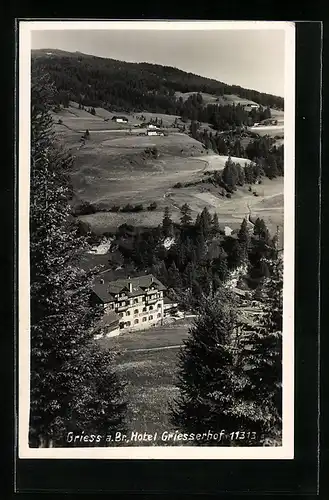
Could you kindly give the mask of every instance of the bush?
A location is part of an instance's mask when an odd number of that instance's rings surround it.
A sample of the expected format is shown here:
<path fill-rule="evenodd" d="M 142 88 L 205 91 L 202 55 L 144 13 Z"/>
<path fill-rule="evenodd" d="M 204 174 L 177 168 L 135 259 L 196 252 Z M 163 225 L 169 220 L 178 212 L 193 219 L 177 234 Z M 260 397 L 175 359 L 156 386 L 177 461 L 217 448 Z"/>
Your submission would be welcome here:
<path fill-rule="evenodd" d="M 156 202 L 152 202 L 147 208 L 147 210 L 152 211 L 156 209 L 157 208 L 157 204 Z"/>
<path fill-rule="evenodd" d="M 254 190 L 253 195 L 257 197 L 258 196 L 259 196 L 257 192 L 255 191 Z"/>
<path fill-rule="evenodd" d="M 96 209 L 92 204 L 87 201 L 85 201 L 78 205 L 73 209 L 73 214 L 76 216 L 83 215 L 87 215 L 91 214 L 96 213 Z"/>
<path fill-rule="evenodd" d="M 182 188 L 183 186 L 181 182 L 176 183 L 173 187 L 174 188 Z"/>
<path fill-rule="evenodd" d="M 140 212 L 138 211 L 142 211 L 144 210 L 144 206 L 142 204 L 138 204 L 134 206 L 134 210 L 132 211 Z"/>
<path fill-rule="evenodd" d="M 132 212 L 134 211 L 134 207 L 130 204 L 129 203 L 125 205 L 121 210 L 123 212 Z"/>
<path fill-rule="evenodd" d="M 232 197 L 231 193 L 226 193 L 226 196 L 227 198 L 231 198 Z"/>
<path fill-rule="evenodd" d="M 115 205 L 111 207 L 110 210 L 112 212 L 119 212 L 120 210 L 120 206 L 117 206 Z"/>
<path fill-rule="evenodd" d="M 62 124 L 63 123 L 62 119 L 59 119 L 58 122 L 58 124 Z"/>

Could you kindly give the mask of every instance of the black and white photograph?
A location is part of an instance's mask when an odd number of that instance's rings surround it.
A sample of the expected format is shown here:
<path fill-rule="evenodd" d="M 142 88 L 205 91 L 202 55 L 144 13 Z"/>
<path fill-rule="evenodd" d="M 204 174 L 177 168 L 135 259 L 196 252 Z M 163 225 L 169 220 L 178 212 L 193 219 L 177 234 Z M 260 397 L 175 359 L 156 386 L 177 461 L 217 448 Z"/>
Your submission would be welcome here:
<path fill-rule="evenodd" d="M 20 21 L 19 32 L 19 458 L 128 458 L 181 459 L 294 458 L 294 130 L 295 26 L 291 21 L 246 21 Z"/>

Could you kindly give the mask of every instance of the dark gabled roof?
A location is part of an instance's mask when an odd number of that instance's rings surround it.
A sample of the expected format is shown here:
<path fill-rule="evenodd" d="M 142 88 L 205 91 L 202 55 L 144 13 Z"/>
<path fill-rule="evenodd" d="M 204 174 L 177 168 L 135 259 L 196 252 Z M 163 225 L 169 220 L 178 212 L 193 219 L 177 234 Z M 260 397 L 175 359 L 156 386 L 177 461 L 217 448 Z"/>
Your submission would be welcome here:
<path fill-rule="evenodd" d="M 110 275 L 110 271 L 104 271 L 98 275 L 94 282 L 93 289 L 94 292 L 104 304 L 114 300 L 114 296 L 122 291 L 125 291 L 128 297 L 135 297 L 144 294 L 144 289 L 150 287 L 152 283 L 161 291 L 165 290 L 166 288 L 160 281 L 151 274 L 138 277 L 120 279 L 113 281 L 106 279 L 106 274 Z M 132 292 L 129 292 L 129 281 L 132 285 Z"/>
<path fill-rule="evenodd" d="M 178 302 L 171 299 L 167 297 L 166 298 L 165 296 L 163 301 L 165 305 L 173 305 L 173 306 L 177 304 L 178 304 Z"/>

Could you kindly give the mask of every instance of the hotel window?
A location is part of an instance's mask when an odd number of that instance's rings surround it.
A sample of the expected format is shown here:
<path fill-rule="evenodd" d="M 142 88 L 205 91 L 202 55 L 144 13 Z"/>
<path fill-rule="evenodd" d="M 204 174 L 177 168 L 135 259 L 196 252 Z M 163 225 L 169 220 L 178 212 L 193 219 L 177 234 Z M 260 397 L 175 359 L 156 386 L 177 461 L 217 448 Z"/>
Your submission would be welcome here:
<path fill-rule="evenodd" d="M 128 311 L 130 310 L 126 311 L 126 315 L 129 316 L 130 315 L 130 311 Z"/>
<path fill-rule="evenodd" d="M 149 310 L 153 310 L 153 306 L 151 305 L 149 309 Z"/>
<path fill-rule="evenodd" d="M 143 312 L 146 312 L 147 310 L 147 308 L 145 307 L 143 307 Z"/>
<path fill-rule="evenodd" d="M 142 320 L 144 323 L 147 319 L 147 317 L 143 317 Z"/>
<path fill-rule="evenodd" d="M 122 321 L 119 326 L 120 326 L 120 329 L 124 328 L 124 324 Z"/>
<path fill-rule="evenodd" d="M 149 316 L 149 320 L 153 320 L 153 316 L 151 316 L 153 315 Z"/>
<path fill-rule="evenodd" d="M 121 311 L 119 314 L 119 317 L 123 318 L 121 317 L 123 317 L 123 313 Z"/>
<path fill-rule="evenodd" d="M 134 314 L 138 314 L 138 309 L 135 309 L 134 312 Z"/>
<path fill-rule="evenodd" d="M 134 321 L 135 324 L 138 324 L 139 322 L 138 318 L 137 320 L 136 318 Z"/>
<path fill-rule="evenodd" d="M 157 316 L 158 318 L 161 317 L 161 313 L 158 313 Z"/>
<path fill-rule="evenodd" d="M 159 304 L 157 305 L 158 309 L 161 308 L 161 304 Z"/>
<path fill-rule="evenodd" d="M 134 304 L 138 303 L 138 298 L 137 298 L 135 299 L 134 300 Z"/>
<path fill-rule="evenodd" d="M 126 324 L 126 326 L 131 326 L 131 322 L 129 320 Z"/>

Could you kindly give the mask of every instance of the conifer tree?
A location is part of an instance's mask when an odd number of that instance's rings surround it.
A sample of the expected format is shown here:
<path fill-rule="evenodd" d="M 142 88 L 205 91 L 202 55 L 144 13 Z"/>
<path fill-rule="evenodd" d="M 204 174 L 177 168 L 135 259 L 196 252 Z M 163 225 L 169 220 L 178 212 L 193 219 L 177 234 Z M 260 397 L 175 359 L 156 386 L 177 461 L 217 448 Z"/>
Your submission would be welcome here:
<path fill-rule="evenodd" d="M 258 429 L 263 433 L 263 437 L 272 439 L 274 444 L 279 444 L 281 439 L 282 411 L 282 350 L 283 292 L 283 266 L 281 257 L 268 262 L 271 276 L 264 280 L 260 298 L 261 312 L 254 328 L 245 339 L 249 346 L 246 351 L 244 361 L 247 367 L 246 373 L 249 379 L 248 390 L 259 410 Z"/>
<path fill-rule="evenodd" d="M 212 219 L 212 231 L 214 235 L 218 234 L 220 230 L 218 216 L 216 212 L 215 212 Z"/>
<path fill-rule="evenodd" d="M 209 237 L 211 229 L 211 225 L 212 221 L 210 214 L 206 206 L 201 212 L 200 221 L 201 230 L 203 234 L 205 239 L 207 239 Z"/>
<path fill-rule="evenodd" d="M 248 258 L 248 254 L 250 246 L 250 237 L 247 224 L 247 220 L 244 218 L 241 224 L 238 234 L 238 239 L 242 253 L 243 260 L 245 260 Z"/>
<path fill-rule="evenodd" d="M 227 433 L 239 430 L 245 423 L 244 416 L 238 416 L 235 412 L 235 408 L 241 406 L 240 395 L 245 385 L 245 377 L 242 370 L 236 367 L 235 363 L 234 340 L 234 332 L 237 322 L 237 318 L 233 300 L 229 291 L 220 288 L 216 294 L 208 297 L 203 296 L 200 300 L 199 314 L 189 332 L 189 336 L 179 355 L 179 366 L 178 383 L 179 395 L 171 409 L 173 422 L 176 428 L 192 433 L 202 433 L 206 430 L 219 433 L 223 428 Z M 209 445 L 218 443 L 205 442 L 201 440 L 198 444 L 205 444 Z"/>
<path fill-rule="evenodd" d="M 173 223 L 170 216 L 170 212 L 169 207 L 165 207 L 163 220 L 162 223 L 163 233 L 165 237 L 172 237 L 173 235 Z"/>
<path fill-rule="evenodd" d="M 186 203 L 182 205 L 181 210 L 181 222 L 182 226 L 188 226 L 191 224 L 192 220 L 191 214 L 191 210 L 188 204 Z"/>
<path fill-rule="evenodd" d="M 171 265 L 169 266 L 168 271 L 168 286 L 174 289 L 179 288 L 181 285 L 181 279 L 179 271 L 174 261 L 173 261 Z"/>
<path fill-rule="evenodd" d="M 52 132 L 52 121 L 48 110 L 56 92 L 44 75 L 33 74 L 31 98 L 31 173 L 30 206 L 30 283 L 31 330 L 30 424 L 29 441 L 31 447 L 65 446 L 66 433 L 72 431 L 92 430 L 96 432 L 108 432 L 122 428 L 125 407 L 120 384 L 115 375 L 110 355 L 103 355 L 93 343 L 93 327 L 101 316 L 101 311 L 90 303 L 93 274 L 81 270 L 77 264 L 78 257 L 87 244 L 86 236 L 78 236 L 78 227 L 71 219 L 69 201 L 71 194 L 68 177 L 73 158 L 57 147 Z"/>

